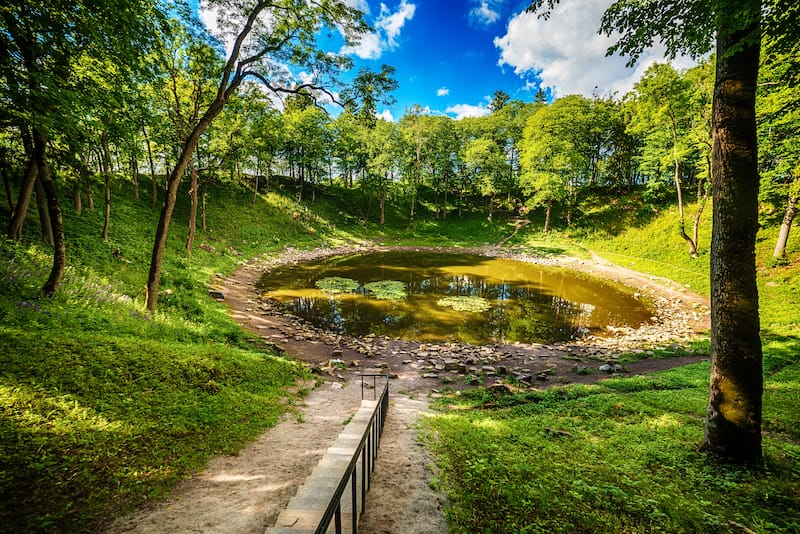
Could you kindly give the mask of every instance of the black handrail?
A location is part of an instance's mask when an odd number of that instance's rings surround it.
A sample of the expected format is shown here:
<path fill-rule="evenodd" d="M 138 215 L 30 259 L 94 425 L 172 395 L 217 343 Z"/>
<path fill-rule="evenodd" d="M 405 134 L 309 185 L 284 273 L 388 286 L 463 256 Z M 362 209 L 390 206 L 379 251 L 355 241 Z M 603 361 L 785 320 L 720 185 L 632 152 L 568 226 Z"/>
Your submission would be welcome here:
<path fill-rule="evenodd" d="M 362 514 L 365 506 L 366 492 L 371 484 L 371 474 L 374 469 L 374 462 L 388 411 L 389 401 L 389 374 L 361 374 L 363 400 L 363 377 L 372 377 L 374 383 L 377 377 L 385 377 L 386 381 L 378 403 L 368 423 L 357 447 L 316 529 L 314 534 L 325 534 L 329 528 L 331 520 L 334 520 L 336 534 L 342 534 L 342 523 L 341 500 L 348 483 L 351 483 L 352 515 L 352 533 L 356 534 L 358 524 L 357 473 L 356 466 L 361 455 L 361 508 Z"/>

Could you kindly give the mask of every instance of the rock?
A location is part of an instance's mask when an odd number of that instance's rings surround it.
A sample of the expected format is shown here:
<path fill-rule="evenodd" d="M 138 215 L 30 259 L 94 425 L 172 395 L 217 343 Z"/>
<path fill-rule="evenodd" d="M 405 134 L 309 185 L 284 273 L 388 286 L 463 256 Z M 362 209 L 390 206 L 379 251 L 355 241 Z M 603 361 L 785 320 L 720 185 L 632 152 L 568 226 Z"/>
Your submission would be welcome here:
<path fill-rule="evenodd" d="M 224 291 L 217 289 L 209 289 L 209 295 L 213 298 L 218 301 L 222 301 L 225 299 L 225 295 Z"/>
<path fill-rule="evenodd" d="M 515 374 L 514 375 L 514 379 L 521 383 L 524 383 L 530 385 L 532 381 L 532 376 L 528 374 L 517 373 Z"/>
<path fill-rule="evenodd" d="M 612 365 L 608 364 L 604 364 L 599 367 L 599 370 L 602 372 L 609 373 L 609 374 L 613 372 L 613 368 Z"/>
<path fill-rule="evenodd" d="M 464 365 L 457 360 L 453 359 L 448 359 L 443 362 L 445 363 L 444 364 L 443 369 L 446 371 L 456 371 L 458 370 L 460 365 Z"/>

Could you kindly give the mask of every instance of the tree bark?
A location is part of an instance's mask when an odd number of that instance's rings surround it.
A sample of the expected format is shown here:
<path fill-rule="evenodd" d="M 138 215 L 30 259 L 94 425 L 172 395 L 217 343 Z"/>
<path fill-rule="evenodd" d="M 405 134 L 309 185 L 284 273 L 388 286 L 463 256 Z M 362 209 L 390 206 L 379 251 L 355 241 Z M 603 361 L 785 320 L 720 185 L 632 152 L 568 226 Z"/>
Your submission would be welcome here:
<path fill-rule="evenodd" d="M 380 224 L 382 227 L 385 223 L 385 204 L 386 198 L 388 193 L 386 189 L 382 189 L 380 197 Z"/>
<path fill-rule="evenodd" d="M 156 231 L 146 289 L 146 309 L 151 313 L 155 312 L 158 300 L 158 291 L 163 260 L 169 228 L 176 201 L 178 188 L 183 174 L 188 166 L 201 135 L 212 121 L 223 109 L 228 94 L 220 94 L 194 128 L 184 144 L 180 155 L 174 167 L 168 177 L 165 197 Z"/>
<path fill-rule="evenodd" d="M 196 228 L 198 205 L 198 176 L 196 167 L 193 159 L 190 159 L 189 164 L 191 184 L 189 193 L 190 199 L 190 207 L 187 238 L 185 246 L 185 250 L 191 255 Z"/>
<path fill-rule="evenodd" d="M 151 183 L 152 187 L 151 198 L 151 205 L 154 206 L 158 203 L 157 185 L 152 148 L 150 140 L 147 134 L 146 128 L 143 123 L 142 129 L 145 139 L 148 155 L 150 175 L 151 175 Z"/>
<path fill-rule="evenodd" d="M 789 197 L 785 213 L 782 222 L 773 255 L 777 259 L 782 259 L 786 257 L 786 247 L 790 231 L 796 211 L 797 198 L 796 194 Z"/>
<path fill-rule="evenodd" d="M 11 186 L 8 174 L 8 166 L 4 161 L 0 170 L 2 174 L 4 186 L 5 191 L 8 205 L 11 212 L 13 213 L 15 205 L 11 188 Z"/>
<path fill-rule="evenodd" d="M 207 230 L 206 203 L 206 197 L 205 188 L 203 188 L 201 192 L 201 226 L 203 231 L 206 232 Z"/>
<path fill-rule="evenodd" d="M 546 234 L 549 233 L 550 229 L 550 221 L 553 202 L 552 200 L 549 200 L 546 205 L 546 214 L 544 227 L 544 231 Z"/>
<path fill-rule="evenodd" d="M 80 217 L 82 213 L 82 200 L 81 193 L 80 189 L 78 185 L 76 185 L 73 190 L 73 197 L 74 205 L 76 212 L 76 216 Z"/>
<path fill-rule="evenodd" d="M 10 217 L 8 229 L 8 235 L 10 239 L 17 240 L 21 239 L 23 227 L 38 176 L 38 167 L 34 155 L 31 153 L 20 190 L 18 199 Z"/>
<path fill-rule="evenodd" d="M 48 209 L 52 230 L 54 244 L 53 249 L 53 264 L 48 278 L 42 288 L 43 293 L 49 297 L 55 294 L 62 282 L 66 264 L 66 250 L 64 229 L 61 209 L 58 200 L 56 188 L 49 171 L 46 156 L 47 137 L 41 130 L 34 128 L 33 132 L 34 156 L 38 172 L 38 176 L 47 199 Z"/>
<path fill-rule="evenodd" d="M 139 173 L 138 164 L 135 156 L 131 155 L 130 158 L 130 168 L 134 186 L 134 197 L 137 201 L 140 199 L 139 180 Z"/>
<path fill-rule="evenodd" d="M 759 34 L 759 0 L 746 0 L 743 13 L 755 13 L 742 30 L 731 31 L 719 23 L 717 30 L 716 76 L 713 103 L 713 171 L 712 195 L 714 208 L 711 250 L 711 375 L 704 444 L 704 450 L 737 462 L 756 462 L 762 458 L 761 436 L 763 377 L 755 261 L 755 241 L 758 225 L 758 196 L 759 182 L 755 106 L 756 84 L 759 65 L 760 46 L 757 41 L 745 41 L 746 36 Z"/>
<path fill-rule="evenodd" d="M 673 145 L 674 175 L 674 179 L 676 187 L 677 199 L 679 211 L 679 235 L 689 244 L 689 255 L 693 258 L 697 258 L 697 249 L 696 242 L 686 233 L 684 209 L 682 195 L 682 184 L 680 174 L 680 160 L 678 156 L 678 140 L 677 123 L 674 116 L 670 115 L 671 125 L 672 123 Z"/>
<path fill-rule="evenodd" d="M 42 241 L 49 246 L 53 246 L 54 242 L 53 237 L 52 227 L 49 215 L 48 201 L 40 179 L 36 180 L 35 189 L 37 201 L 37 210 L 40 222 Z"/>
<path fill-rule="evenodd" d="M 111 155 L 109 149 L 105 133 L 101 135 L 101 169 L 104 176 L 104 223 L 101 237 L 103 241 L 107 241 L 109 235 L 111 208 L 110 182 L 111 176 Z"/>

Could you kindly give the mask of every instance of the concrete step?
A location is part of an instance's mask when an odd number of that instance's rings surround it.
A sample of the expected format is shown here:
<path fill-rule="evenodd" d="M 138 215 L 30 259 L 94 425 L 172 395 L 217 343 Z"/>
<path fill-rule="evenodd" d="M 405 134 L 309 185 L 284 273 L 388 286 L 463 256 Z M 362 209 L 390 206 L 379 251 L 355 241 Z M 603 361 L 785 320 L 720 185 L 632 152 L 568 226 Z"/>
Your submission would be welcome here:
<path fill-rule="evenodd" d="M 362 400 L 361 408 L 354 415 L 333 443 L 289 502 L 286 509 L 281 512 L 274 527 L 267 529 L 267 534 L 306 534 L 314 532 L 321 518 L 353 457 L 362 437 L 366 432 L 379 401 Z M 341 498 L 342 526 L 344 532 L 352 531 L 352 480 L 349 480 Z M 360 454 L 356 464 L 357 479 L 357 503 L 360 511 L 362 486 L 361 473 L 361 464 L 364 457 Z M 333 519 L 327 532 L 335 532 Z"/>

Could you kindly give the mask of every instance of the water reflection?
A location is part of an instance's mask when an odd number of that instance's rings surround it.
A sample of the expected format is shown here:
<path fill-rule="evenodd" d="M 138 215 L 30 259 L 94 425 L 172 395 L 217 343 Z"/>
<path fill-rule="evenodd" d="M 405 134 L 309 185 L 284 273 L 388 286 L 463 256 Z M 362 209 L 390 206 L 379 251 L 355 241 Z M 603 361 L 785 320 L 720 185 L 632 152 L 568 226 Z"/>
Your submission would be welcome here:
<path fill-rule="evenodd" d="M 335 258 L 276 269 L 262 278 L 260 287 L 266 297 L 282 302 L 290 312 L 326 329 L 355 336 L 372 334 L 428 341 L 457 341 L 476 344 L 495 342 L 550 342 L 574 339 L 591 332 L 602 335 L 607 325 L 636 327 L 647 321 L 651 314 L 645 306 L 629 294 L 600 280 L 589 278 L 570 271 L 505 259 L 462 254 L 443 254 L 424 252 L 388 252 Z M 378 300 L 363 285 L 381 280 L 396 280 L 405 283 L 408 297 L 396 300 Z M 314 282 L 327 277 L 352 278 L 360 283 L 359 289 L 351 293 L 330 294 L 316 288 Z M 490 302 L 490 309 L 482 312 L 460 311 L 440 304 L 441 298 L 454 297 L 479 297 Z"/>

